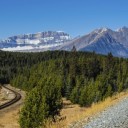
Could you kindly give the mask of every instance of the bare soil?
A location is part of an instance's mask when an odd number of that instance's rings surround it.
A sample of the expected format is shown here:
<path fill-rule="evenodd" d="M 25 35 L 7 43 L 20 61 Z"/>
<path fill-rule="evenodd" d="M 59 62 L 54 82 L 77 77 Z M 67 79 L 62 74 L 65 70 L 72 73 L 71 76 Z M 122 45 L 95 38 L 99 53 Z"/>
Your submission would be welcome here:
<path fill-rule="evenodd" d="M 11 91 L 4 88 L 3 87 L 0 91 L 0 105 L 1 105 L 7 102 L 15 97 L 14 93 L 11 92 Z"/>

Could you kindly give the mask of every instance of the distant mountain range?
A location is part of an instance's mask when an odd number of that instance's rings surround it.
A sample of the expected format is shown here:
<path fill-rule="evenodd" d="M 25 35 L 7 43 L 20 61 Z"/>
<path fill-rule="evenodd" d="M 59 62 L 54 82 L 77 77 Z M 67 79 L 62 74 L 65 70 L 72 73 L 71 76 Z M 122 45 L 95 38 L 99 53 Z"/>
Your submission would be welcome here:
<path fill-rule="evenodd" d="M 128 58 L 128 29 L 127 27 L 123 27 L 119 29 L 115 31 L 114 31 L 108 28 L 103 28 L 97 29 L 86 35 L 77 37 L 77 38 L 72 39 L 69 34 L 63 32 L 57 31 L 59 32 L 53 32 L 51 31 L 47 32 L 43 32 L 35 34 L 31 34 L 15 36 L 7 38 L 8 39 L 2 40 L 0 42 L 0 47 L 2 50 L 17 51 L 29 51 L 34 52 L 50 50 L 66 50 L 70 51 L 73 47 L 74 46 L 76 47 L 77 51 L 90 51 L 90 52 L 94 51 L 97 53 L 103 54 L 107 54 L 110 52 L 115 56 Z"/>
<path fill-rule="evenodd" d="M 3 40 L 0 40 L 0 49 L 6 51 L 35 51 L 50 50 L 48 49 L 52 48 L 62 45 L 63 43 L 68 41 L 71 40 L 71 36 L 70 38 L 69 34 L 59 31 L 55 32 L 53 31 L 50 31 L 46 32 L 42 32 L 34 34 L 27 34 L 15 36 L 13 36 Z"/>

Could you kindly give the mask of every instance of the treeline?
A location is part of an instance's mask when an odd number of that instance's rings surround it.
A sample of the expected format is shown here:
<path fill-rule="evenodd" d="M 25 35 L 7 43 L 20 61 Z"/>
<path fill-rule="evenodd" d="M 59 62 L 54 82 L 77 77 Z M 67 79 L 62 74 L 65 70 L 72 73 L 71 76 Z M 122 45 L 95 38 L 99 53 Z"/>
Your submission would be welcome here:
<path fill-rule="evenodd" d="M 89 106 L 93 103 L 103 100 L 107 97 L 112 95 L 117 92 L 120 92 L 128 88 L 128 60 L 121 58 L 114 58 L 110 52 L 107 56 L 98 55 L 94 53 L 80 52 L 75 52 L 75 50 L 71 52 L 60 51 L 50 52 L 50 51 L 42 53 L 8 53 L 7 51 L 5 58 L 3 58 L 3 61 L 7 60 L 9 62 L 5 63 L 5 68 L 2 64 L 2 68 L 3 68 L 8 72 L 7 79 L 13 86 L 17 87 L 29 92 L 25 102 L 25 104 L 21 112 L 20 123 L 21 127 L 26 128 L 30 127 L 34 128 L 44 124 L 45 120 L 50 117 L 54 120 L 59 113 L 62 107 L 62 103 L 61 98 L 64 97 L 71 100 L 74 103 L 80 104 L 82 106 Z M 38 113 L 39 118 L 37 119 L 36 113 Z M 1 53 L 5 55 L 5 51 Z M 8 66 L 9 70 L 6 70 Z"/>
<path fill-rule="evenodd" d="M 55 59 L 61 57 L 63 53 L 61 52 L 55 52 L 55 54 L 53 54 L 53 53 L 49 51 L 47 52 L 31 53 L 9 52 L 0 51 L 0 83 L 4 84 L 6 83 L 10 83 L 10 79 L 11 81 L 17 74 L 17 73 L 21 72 L 21 74 L 23 70 L 23 73 L 25 69 L 27 70 L 35 64 L 37 64 L 44 61 L 51 59 Z"/>

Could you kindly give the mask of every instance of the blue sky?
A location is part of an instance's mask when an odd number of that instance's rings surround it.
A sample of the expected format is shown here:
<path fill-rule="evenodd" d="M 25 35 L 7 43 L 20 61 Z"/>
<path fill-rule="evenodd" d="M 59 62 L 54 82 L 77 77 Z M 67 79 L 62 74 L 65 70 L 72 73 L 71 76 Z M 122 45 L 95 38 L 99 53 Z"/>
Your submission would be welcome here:
<path fill-rule="evenodd" d="M 102 27 L 108 27 L 114 29 L 119 28 L 123 26 L 128 26 L 128 0 L 0 0 L 0 38 L 5 38 L 9 36 L 20 34 L 30 33 L 34 33 L 42 31 L 54 30 L 52 31 L 60 30 L 64 31 L 68 33 L 72 36 L 74 37 L 79 35 L 83 35 L 87 33 L 88 33 L 94 29 Z"/>

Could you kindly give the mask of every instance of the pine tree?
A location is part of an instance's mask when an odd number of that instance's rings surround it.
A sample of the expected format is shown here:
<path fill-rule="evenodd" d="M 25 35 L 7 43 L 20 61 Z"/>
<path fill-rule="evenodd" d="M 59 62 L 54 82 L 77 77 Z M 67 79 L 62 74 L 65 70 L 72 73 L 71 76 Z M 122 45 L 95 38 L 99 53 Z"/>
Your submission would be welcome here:
<path fill-rule="evenodd" d="M 81 89 L 77 86 L 75 87 L 74 87 L 71 93 L 70 98 L 71 102 L 77 104 L 75 103 L 79 103 L 80 90 Z"/>
<path fill-rule="evenodd" d="M 87 96 L 87 87 L 85 86 L 86 87 L 81 88 L 81 90 L 79 102 L 80 106 L 87 106 L 88 105 Z"/>
<path fill-rule="evenodd" d="M 73 45 L 73 47 L 71 51 L 74 52 L 76 52 L 77 51 L 75 45 Z"/>
<path fill-rule="evenodd" d="M 123 88 L 123 83 L 121 81 L 118 86 L 118 92 L 119 92 L 123 91 L 124 87 Z"/>
<path fill-rule="evenodd" d="M 112 90 L 112 86 L 109 84 L 107 88 L 107 90 L 105 96 L 106 97 L 112 96 L 112 92 L 113 94 Z"/>
<path fill-rule="evenodd" d="M 39 128 L 40 126 L 45 124 L 45 120 L 49 119 L 47 118 L 52 118 L 54 121 L 56 115 L 59 115 L 60 110 L 62 107 L 61 91 L 61 87 L 57 84 L 59 83 L 55 83 L 55 81 L 50 79 L 46 80 L 47 79 L 42 79 L 38 84 L 38 86 L 30 91 L 30 92 L 27 97 L 25 101 L 25 104 L 21 111 L 20 118 L 20 124 L 21 128 Z"/>
<path fill-rule="evenodd" d="M 20 121 L 19 121 L 21 128 L 39 128 L 45 120 L 48 114 L 47 112 L 48 110 L 48 106 L 47 106 L 45 97 L 42 97 L 41 93 L 40 92 L 39 88 L 36 88 L 32 90 L 27 97 L 26 101 L 25 99 L 25 104 L 21 111 L 20 116 Z"/>

